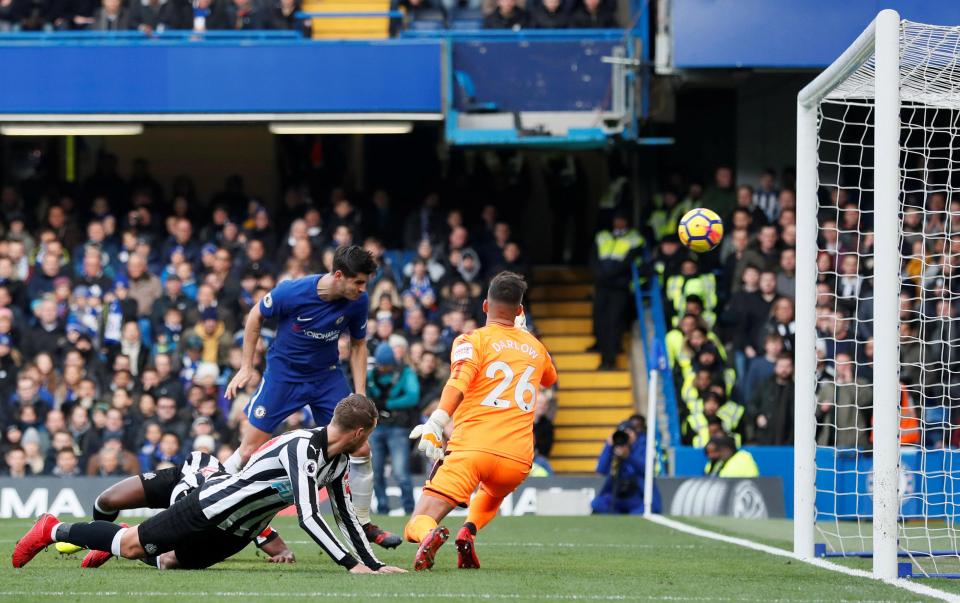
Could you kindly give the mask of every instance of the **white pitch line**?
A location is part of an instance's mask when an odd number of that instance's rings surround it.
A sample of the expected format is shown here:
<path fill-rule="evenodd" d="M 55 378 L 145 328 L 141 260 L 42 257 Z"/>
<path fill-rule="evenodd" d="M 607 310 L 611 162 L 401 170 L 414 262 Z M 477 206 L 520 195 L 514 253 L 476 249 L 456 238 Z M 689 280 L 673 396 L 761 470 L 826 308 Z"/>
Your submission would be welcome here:
<path fill-rule="evenodd" d="M 185 597 L 224 597 L 305 598 L 328 597 L 358 599 L 476 599 L 503 600 L 521 600 L 537 599 L 582 601 L 676 600 L 672 597 L 609 595 L 544 594 L 538 595 L 504 593 L 500 594 L 466 593 L 367 593 L 321 591 L 313 592 L 214 591 L 169 592 L 163 591 L 99 591 L 81 592 L 59 591 L 0 591 L 0 596 L 45 596 L 54 597 L 69 596 L 92 597 L 114 597 L 118 596 L 135 597 L 168 596 Z M 718 601 L 723 599 L 705 597 L 700 599 L 706 601 Z"/>
<path fill-rule="evenodd" d="M 733 537 L 696 527 L 658 515 L 651 515 L 644 518 L 651 522 L 689 534 L 723 542 L 766 553 L 807 563 L 816 567 L 833 571 L 855 577 L 875 579 L 870 572 L 840 565 L 819 558 L 809 559 L 799 557 L 790 551 L 741 538 Z M 952 603 L 960 603 L 960 596 L 904 579 L 881 580 L 881 582 L 906 590 L 915 594 L 923 595 Z"/>
<path fill-rule="evenodd" d="M 484 548 L 491 547 L 568 548 L 595 548 L 604 549 L 609 548 L 632 549 L 697 549 L 702 547 L 695 545 L 660 545 L 637 543 L 586 543 L 564 542 L 489 542 L 481 541 L 478 545 Z M 286 543 L 302 545 L 307 544 L 314 544 L 314 540 L 285 540 Z"/>
<path fill-rule="evenodd" d="M 564 542 L 551 543 L 537 542 L 487 542 L 481 541 L 480 545 L 484 548 L 495 547 L 540 548 L 567 548 L 578 549 L 585 548 L 608 549 L 655 549 L 659 550 L 666 549 L 690 550 L 702 548 L 697 545 L 659 545 L 639 543 L 586 543 Z M 316 543 L 312 540 L 285 540 L 286 544 L 303 545 L 311 545 Z M 16 543 L 18 539 L 0 539 L 0 544 Z"/>
<path fill-rule="evenodd" d="M 766 603 L 785 601 L 792 603 L 822 603 L 817 599 L 773 599 L 766 597 L 754 599 L 704 596 L 648 595 L 625 595 L 525 594 L 499 593 L 488 594 L 474 593 L 368 593 L 319 591 L 315 592 L 214 591 L 167 592 L 160 591 L 0 591 L 0 597 L 139 597 L 191 597 L 298 598 L 332 597 L 351 599 L 469 599 L 496 600 L 540 600 L 599 601 L 678 601 L 731 602 L 756 601 Z"/>

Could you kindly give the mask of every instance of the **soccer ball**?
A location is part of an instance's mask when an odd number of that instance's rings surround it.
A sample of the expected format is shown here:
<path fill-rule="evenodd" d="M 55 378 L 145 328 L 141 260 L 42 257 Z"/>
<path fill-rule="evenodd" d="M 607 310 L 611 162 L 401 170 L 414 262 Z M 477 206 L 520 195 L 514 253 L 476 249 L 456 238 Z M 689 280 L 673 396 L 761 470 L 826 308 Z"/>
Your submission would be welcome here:
<path fill-rule="evenodd" d="M 680 221 L 678 228 L 678 235 L 682 244 L 695 252 L 702 253 L 714 249 L 720 242 L 723 236 L 723 224 L 721 219 L 714 211 L 704 208 L 695 208 L 686 213 Z"/>
<path fill-rule="evenodd" d="M 56 542 L 55 545 L 55 549 L 61 554 L 65 555 L 69 555 L 74 554 L 82 549 L 82 547 L 72 544 L 65 542 Z"/>

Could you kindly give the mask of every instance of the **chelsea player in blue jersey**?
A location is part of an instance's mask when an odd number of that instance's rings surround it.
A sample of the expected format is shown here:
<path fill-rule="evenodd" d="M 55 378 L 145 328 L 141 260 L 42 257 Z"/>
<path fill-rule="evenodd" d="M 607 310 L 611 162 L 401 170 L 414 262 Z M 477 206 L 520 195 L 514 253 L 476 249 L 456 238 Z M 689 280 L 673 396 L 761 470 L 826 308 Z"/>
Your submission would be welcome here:
<path fill-rule="evenodd" d="M 351 340 L 350 367 L 355 393 L 365 394 L 367 367 L 366 329 L 369 304 L 365 287 L 377 266 L 372 254 L 357 246 L 343 246 L 335 251 L 331 273 L 281 282 L 250 310 L 245 323 L 242 366 L 228 385 L 225 394 L 230 400 L 252 380 L 254 358 L 262 324 L 266 318 L 277 318 L 276 338 L 268 349 L 266 367 L 259 385 L 245 409 L 249 422 L 238 450 L 223 464 L 229 473 L 238 473 L 255 451 L 271 438 L 275 430 L 290 415 L 306 406 L 310 408 L 316 426 L 330 423 L 336 404 L 352 392 L 339 368 L 338 340 L 343 331 L 349 331 Z M 349 478 L 352 501 L 369 540 L 388 549 L 401 544 L 400 537 L 385 531 L 372 524 L 369 517 L 373 478 L 369 445 L 365 446 L 351 455 Z"/>

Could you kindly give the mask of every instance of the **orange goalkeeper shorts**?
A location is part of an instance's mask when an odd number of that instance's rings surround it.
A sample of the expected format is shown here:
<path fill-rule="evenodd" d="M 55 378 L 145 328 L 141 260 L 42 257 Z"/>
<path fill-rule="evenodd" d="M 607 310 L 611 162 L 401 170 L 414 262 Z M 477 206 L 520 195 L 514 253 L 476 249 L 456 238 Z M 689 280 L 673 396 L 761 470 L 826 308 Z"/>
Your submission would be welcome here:
<path fill-rule="evenodd" d="M 530 465 L 487 452 L 477 451 L 455 451 L 450 453 L 435 465 L 430 477 L 424 485 L 424 492 L 438 497 L 460 507 L 467 507 L 471 497 L 478 485 L 493 498 L 503 498 L 523 482 L 530 470 Z"/>

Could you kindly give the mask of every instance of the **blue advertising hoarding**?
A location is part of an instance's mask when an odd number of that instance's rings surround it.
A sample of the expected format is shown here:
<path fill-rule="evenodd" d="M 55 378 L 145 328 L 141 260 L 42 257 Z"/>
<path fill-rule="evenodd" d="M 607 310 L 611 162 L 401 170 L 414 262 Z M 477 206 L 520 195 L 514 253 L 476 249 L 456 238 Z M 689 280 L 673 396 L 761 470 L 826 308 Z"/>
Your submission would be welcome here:
<path fill-rule="evenodd" d="M 834 61 L 883 9 L 896 9 L 903 19 L 939 25 L 960 25 L 960 2 L 948 0 L 767 0 L 672 0 L 671 29 L 673 36 L 673 65 L 678 68 L 732 68 L 736 67 L 789 68 L 822 68 Z"/>
<path fill-rule="evenodd" d="M 900 483 L 901 516 L 906 519 L 917 518 L 953 519 L 960 515 L 960 450 L 903 448 L 901 452 Z M 816 451 L 816 506 L 819 520 L 851 520 L 872 516 L 872 455 L 868 452 L 847 451 L 821 447 Z M 788 447 L 744 446 L 754 457 L 762 477 L 782 477 L 787 516 L 793 517 L 794 469 L 794 448 Z M 703 450 L 690 447 L 677 447 L 675 451 L 675 476 L 702 476 L 706 460 Z"/>
<path fill-rule="evenodd" d="M 147 41 L 124 38 L 97 43 L 74 39 L 30 44 L 0 38 L 0 62 L 3 66 L 3 92 L 0 96 L 0 114 L 219 113 L 438 113 L 442 112 L 441 42 L 433 40 L 412 40 L 315 42 L 302 40 Z"/>

